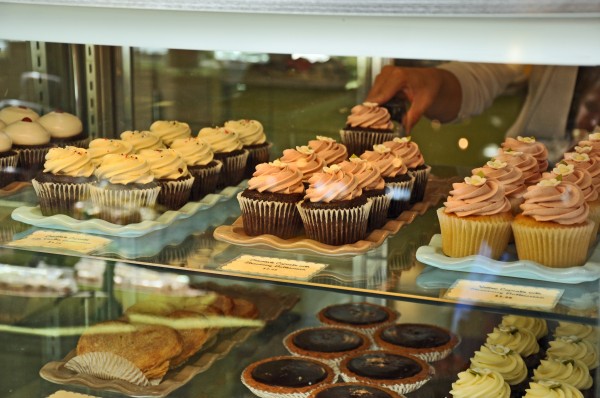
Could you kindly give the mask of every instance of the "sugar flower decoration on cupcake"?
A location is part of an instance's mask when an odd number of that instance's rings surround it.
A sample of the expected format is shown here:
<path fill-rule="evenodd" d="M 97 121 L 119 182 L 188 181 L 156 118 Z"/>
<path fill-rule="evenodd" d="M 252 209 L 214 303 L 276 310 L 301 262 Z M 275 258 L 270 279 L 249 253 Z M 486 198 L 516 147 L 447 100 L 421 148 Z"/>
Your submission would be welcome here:
<path fill-rule="evenodd" d="M 591 146 L 587 145 L 582 145 L 584 146 L 575 146 L 574 150 L 575 148 L 576 153 L 584 153 L 589 155 L 591 152 L 593 148 Z"/>
<path fill-rule="evenodd" d="M 335 142 L 335 139 L 334 139 L 330 137 L 317 135 L 316 138 L 316 139 L 320 141 Z"/>
<path fill-rule="evenodd" d="M 373 146 L 373 151 L 383 154 L 383 153 L 387 153 L 391 152 L 391 148 L 388 147 L 382 144 L 377 144 Z"/>
<path fill-rule="evenodd" d="M 507 163 L 497 159 L 493 159 L 487 162 L 486 161 L 486 165 L 494 169 L 500 169 L 504 168 L 508 165 Z"/>
<path fill-rule="evenodd" d="M 301 153 L 303 154 L 310 155 L 314 153 L 314 150 L 308 146 L 304 145 L 306 146 L 296 146 L 296 150 Z"/>
<path fill-rule="evenodd" d="M 503 153 L 511 155 L 517 157 L 515 156 L 519 156 L 523 155 L 523 152 L 519 151 L 517 151 L 513 150 L 509 148 L 505 150 L 504 149 Z"/>
<path fill-rule="evenodd" d="M 532 144 L 530 143 L 535 143 L 536 141 L 535 137 L 531 136 L 529 137 L 525 137 L 519 136 L 518 135 L 517 140 L 524 143 Z"/>
<path fill-rule="evenodd" d="M 398 143 L 407 143 L 411 141 L 411 136 L 407 136 L 405 137 L 396 137 L 391 141 Z"/>
<path fill-rule="evenodd" d="M 569 175 L 573 173 L 575 169 L 574 165 L 570 164 L 566 164 L 561 162 L 562 163 L 558 163 L 552 171 L 555 175 L 565 176 Z"/>
<path fill-rule="evenodd" d="M 465 181 L 466 184 L 474 186 L 482 186 L 487 180 L 484 176 L 480 175 L 473 175 L 470 177 L 465 177 L 464 181 Z"/>
<path fill-rule="evenodd" d="M 537 185 L 539 186 L 546 187 L 555 187 L 561 184 L 562 180 L 561 178 L 551 178 L 547 179 L 544 179 L 540 181 Z"/>
<path fill-rule="evenodd" d="M 597 126 L 593 133 L 590 133 L 588 137 L 589 140 L 594 141 L 600 141 L 600 132 L 597 132 L 598 128 Z"/>
<path fill-rule="evenodd" d="M 564 158 L 568 160 L 572 160 L 576 162 L 588 162 L 590 159 L 589 155 L 586 153 L 568 152 L 564 154 Z"/>

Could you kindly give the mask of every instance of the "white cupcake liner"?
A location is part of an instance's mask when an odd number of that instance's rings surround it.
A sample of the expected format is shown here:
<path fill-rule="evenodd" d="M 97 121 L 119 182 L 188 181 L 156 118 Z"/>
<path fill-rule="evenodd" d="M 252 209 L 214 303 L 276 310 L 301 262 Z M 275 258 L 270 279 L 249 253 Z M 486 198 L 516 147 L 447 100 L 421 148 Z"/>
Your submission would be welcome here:
<path fill-rule="evenodd" d="M 32 185 L 40 203 L 40 208 L 43 215 L 48 216 L 56 214 L 64 214 L 76 217 L 82 216 L 83 210 L 83 206 L 78 212 L 76 207 L 78 203 L 87 202 L 90 196 L 89 183 L 67 183 L 39 182 L 33 178 Z"/>
<path fill-rule="evenodd" d="M 223 167 L 219 176 L 217 187 L 222 188 L 229 186 L 234 186 L 240 183 L 244 177 L 245 168 L 249 154 L 248 150 L 244 150 L 240 155 L 228 156 L 222 159 Z"/>
<path fill-rule="evenodd" d="M 244 197 L 240 191 L 237 196 L 240 206 L 244 223 L 243 223 L 246 234 L 253 236 L 264 234 L 271 234 L 279 237 L 283 239 L 288 239 L 296 236 L 302 224 L 297 208 L 297 202 L 280 202 L 260 200 Z"/>
<path fill-rule="evenodd" d="M 90 195 L 93 205 L 99 208 L 100 212 L 100 218 L 110 222 L 118 221 L 122 218 L 135 220 L 139 219 L 139 210 L 143 208 L 154 208 L 161 187 L 141 189 L 130 189 L 116 190 L 106 189 L 100 186 L 94 184 L 90 184 Z"/>
<path fill-rule="evenodd" d="M 391 197 L 391 201 L 389 206 L 388 217 L 395 218 L 399 216 L 404 211 L 410 208 L 410 201 L 415 182 L 415 178 L 412 174 L 409 181 L 397 182 L 386 182 L 385 185 L 386 191 Z"/>
<path fill-rule="evenodd" d="M 25 148 L 14 149 L 18 154 L 18 160 L 17 164 L 23 177 L 27 180 L 33 178 L 38 171 L 42 170 L 45 161 L 45 157 L 51 146 L 47 146 L 49 147 Z"/>
<path fill-rule="evenodd" d="M 411 192 L 410 203 L 412 204 L 423 201 L 425 194 L 427 184 L 429 175 L 431 170 L 431 166 L 426 166 L 426 168 L 417 170 L 410 170 L 408 174 L 412 174 L 415 178 L 414 186 Z"/>
<path fill-rule="evenodd" d="M 341 379 L 345 382 L 352 382 L 369 384 L 373 385 L 387 388 L 397 393 L 402 394 L 407 394 L 416 390 L 420 388 L 432 378 L 435 374 L 435 369 L 430 365 L 428 371 L 428 376 L 421 380 L 417 381 L 413 383 L 403 383 L 389 384 L 381 380 L 374 379 L 360 378 L 355 377 L 347 373 L 340 369 L 340 373 Z"/>
<path fill-rule="evenodd" d="M 344 129 L 340 130 L 341 142 L 348 148 L 348 156 L 352 156 L 352 154 L 359 156 L 367 150 L 372 150 L 374 145 L 379 144 L 383 144 L 383 142 L 390 141 L 399 136 L 397 131 L 358 130 L 347 130 Z"/>
<path fill-rule="evenodd" d="M 15 154 L 13 155 L 8 156 L 0 157 L 0 168 L 3 169 L 10 168 L 8 167 L 16 168 L 18 162 L 18 158 L 19 158 L 18 154 L 15 150 Z"/>
<path fill-rule="evenodd" d="M 161 204 L 172 210 L 176 210 L 183 206 L 189 199 L 195 178 L 192 176 L 184 180 L 162 181 L 155 181 L 159 184 L 160 188 L 157 199 L 157 203 Z"/>
<path fill-rule="evenodd" d="M 108 352 L 92 352 L 79 355 L 74 357 L 65 363 L 64 367 L 76 373 L 88 375 L 104 380 L 123 380 L 139 386 L 148 386 L 152 384 L 138 367 L 133 363 L 127 359 L 116 354 Z M 155 379 L 155 384 L 161 381 Z"/>
<path fill-rule="evenodd" d="M 381 228 L 387 221 L 387 217 L 390 205 L 392 198 L 391 192 L 381 195 L 369 197 L 372 201 L 372 205 L 370 210 L 368 222 L 368 229 L 371 230 Z"/>
<path fill-rule="evenodd" d="M 208 168 L 190 168 L 188 169 L 195 179 L 190 197 L 190 199 L 195 201 L 200 199 L 209 193 L 213 193 L 216 191 L 219 175 L 222 171 L 223 163 L 218 160 L 213 160 L 217 163 L 215 166 Z"/>

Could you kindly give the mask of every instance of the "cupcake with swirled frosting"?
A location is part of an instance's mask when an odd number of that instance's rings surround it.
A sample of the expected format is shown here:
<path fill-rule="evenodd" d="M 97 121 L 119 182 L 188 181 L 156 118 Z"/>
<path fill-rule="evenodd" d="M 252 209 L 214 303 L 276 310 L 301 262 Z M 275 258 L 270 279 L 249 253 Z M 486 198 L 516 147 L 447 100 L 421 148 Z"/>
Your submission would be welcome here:
<path fill-rule="evenodd" d="M 0 188 L 7 186 L 16 179 L 18 155 L 12 148 L 12 141 L 8 135 L 1 130 L 2 126 L 0 124 Z"/>
<path fill-rule="evenodd" d="M 508 164 L 508 163 L 496 159 L 492 159 L 486 163 L 483 167 L 476 168 L 472 170 L 472 174 L 475 175 L 481 174 L 486 178 L 495 180 L 502 184 L 504 188 L 506 197 L 510 200 L 512 213 L 517 215 L 520 211 L 520 205 L 523 201 L 523 195 L 526 191 L 526 187 L 523 181 L 523 174 L 521 170 Z"/>
<path fill-rule="evenodd" d="M 235 120 L 224 122 L 224 128 L 237 133 L 244 149 L 249 152 L 245 172 L 245 177 L 250 178 L 253 174 L 257 165 L 263 163 L 269 162 L 270 152 L 270 145 L 265 134 L 263 126 L 258 120 L 247 119 Z"/>
<path fill-rule="evenodd" d="M 24 181 L 28 181 L 34 177 L 39 171 L 43 170 L 43 166 L 45 161 L 45 155 L 52 146 L 50 133 L 40 124 L 28 117 L 7 125 L 3 131 L 9 136 L 12 142 L 12 149 L 18 153 L 18 157 L 17 166 L 19 171 L 18 178 Z"/>
<path fill-rule="evenodd" d="M 88 135 L 83 129 L 83 125 L 80 119 L 76 116 L 67 112 L 57 110 L 45 114 L 38 119 L 38 122 L 51 134 L 51 142 L 55 145 L 59 147 L 71 146 L 85 148 L 88 144 Z"/>
<path fill-rule="evenodd" d="M 600 342 L 600 332 L 597 327 L 592 326 L 578 323 L 567 322 L 563 321 L 559 321 L 559 325 L 555 328 L 554 333 L 555 337 L 571 336 L 575 336 L 580 338 L 591 342 L 596 344 Z"/>
<path fill-rule="evenodd" d="M 180 155 L 173 149 L 160 148 L 141 150 L 138 155 L 146 161 L 154 175 L 154 178 L 160 189 L 157 199 L 157 203 L 164 206 L 170 210 L 177 210 L 187 203 L 189 199 L 194 179 L 188 170 L 186 163 Z"/>
<path fill-rule="evenodd" d="M 566 359 L 576 359 L 580 360 L 591 370 L 596 369 L 600 363 L 600 358 L 597 345 L 587 340 L 584 340 L 576 336 L 563 336 L 557 338 L 549 343 L 550 346 L 547 351 L 547 356 L 551 359 L 555 358 Z"/>
<path fill-rule="evenodd" d="M 485 368 L 498 372 L 504 380 L 511 388 L 511 393 L 517 396 L 524 390 L 528 373 L 526 365 L 520 355 L 506 347 L 501 345 L 494 345 L 485 343 L 479 350 L 475 352 L 473 356 L 470 360 L 471 364 L 470 369 Z"/>
<path fill-rule="evenodd" d="M 537 382 L 531 382 L 523 398 L 583 398 L 583 394 L 578 389 L 567 383 L 563 383 L 553 380 L 544 380 Z"/>
<path fill-rule="evenodd" d="M 40 203 L 40 210 L 44 216 L 51 216 L 57 214 L 65 214 L 78 219 L 83 217 L 86 211 L 90 184 L 96 181 L 94 174 L 95 169 L 89 157 L 86 149 L 68 146 L 64 148 L 51 148 L 45 157 L 44 170 L 32 180 L 32 184 Z"/>
<path fill-rule="evenodd" d="M 364 196 L 355 176 L 342 171 L 338 165 L 333 165 L 329 167 L 324 167 L 322 172 L 314 174 L 309 181 L 309 186 L 302 202 L 297 205 L 308 238 L 330 245 L 341 245 L 353 243 L 366 237 L 369 213 L 372 202 Z"/>
<path fill-rule="evenodd" d="M 499 182 L 476 175 L 466 177 L 463 183 L 454 183 L 447 200 L 442 207 L 437 210 L 438 219 L 440 223 L 443 253 L 450 257 L 462 257 L 480 254 L 497 260 L 507 247 L 511 234 L 511 226 L 512 216 L 510 203 L 505 195 L 504 188 Z"/>
<path fill-rule="evenodd" d="M 493 159 L 504 162 L 521 170 L 523 174 L 523 181 L 526 186 L 537 184 L 541 179 L 541 174 L 539 171 L 539 166 L 537 160 L 532 156 L 523 152 L 510 149 L 505 149 L 507 150 L 500 149 L 498 153 Z"/>
<path fill-rule="evenodd" d="M 534 157 L 538 164 L 538 169 L 539 173 L 545 172 L 548 168 L 548 152 L 546 147 L 543 143 L 536 141 L 535 137 L 525 137 L 519 136 L 515 138 L 507 137 L 501 145 L 503 150 L 510 149 L 514 151 L 526 153 Z"/>
<path fill-rule="evenodd" d="M 542 360 L 540 365 L 534 370 L 533 381 L 548 380 L 554 380 L 572 385 L 583 392 L 590 389 L 593 384 L 593 380 L 590 374 L 589 369 L 583 362 L 577 359 L 569 359 L 556 358 L 552 359 Z"/>
<path fill-rule="evenodd" d="M 347 147 L 349 156 L 354 154 L 358 156 L 375 145 L 391 140 L 398 135 L 398 131 L 392 120 L 388 110 L 376 103 L 365 102 L 365 103 L 354 106 L 348 115 L 345 128 L 340 131 L 341 141 Z"/>
<path fill-rule="evenodd" d="M 401 157 L 406 165 L 410 174 L 416 179 L 411 193 L 410 202 L 412 204 L 423 201 L 428 179 L 431 169 L 431 167 L 426 164 L 418 145 L 410 137 L 395 138 L 391 141 L 384 142 L 383 145 L 390 148 L 395 155 Z"/>
<path fill-rule="evenodd" d="M 102 161 L 95 171 L 98 181 L 90 185 L 90 195 L 94 206 L 98 208 L 100 218 L 112 223 L 123 225 L 142 221 L 142 210 L 154 208 L 160 188 L 154 180 L 154 175 L 146 161 L 137 155 L 108 154 L 102 158 Z"/>
<path fill-rule="evenodd" d="M 589 150 L 585 150 L 586 154 L 587 152 L 590 157 L 600 158 L 600 128 L 596 127 L 595 131 L 589 134 L 587 138 L 583 140 L 579 141 L 577 147 L 583 148 L 584 147 L 589 147 Z M 577 153 L 580 151 L 576 149 Z"/>
<path fill-rule="evenodd" d="M 504 346 L 519 354 L 524 360 L 528 368 L 531 369 L 538 365 L 540 358 L 540 348 L 536 336 L 530 331 L 526 329 L 520 329 L 515 326 L 509 326 L 501 325 L 494 328 L 492 332 L 487 335 L 486 343 Z"/>
<path fill-rule="evenodd" d="M 589 207 L 582 191 L 576 184 L 556 179 L 545 179 L 536 185 L 530 186 L 524 196 L 525 201 L 521 206 L 523 212 L 515 217 L 512 226 L 518 256 L 520 260 L 530 260 L 549 267 L 560 268 L 582 265 L 586 262 L 589 243 L 592 237 L 595 222 L 589 220 Z"/>
<path fill-rule="evenodd" d="M 570 152 L 564 154 L 564 161 L 565 163 L 574 165 L 575 169 L 581 170 L 585 170 L 591 175 L 592 179 L 592 184 L 596 191 L 600 193 L 600 161 L 595 158 L 591 158 L 588 154 L 584 153 L 576 153 Z"/>
<path fill-rule="evenodd" d="M 315 140 L 309 140 L 308 145 L 316 154 L 322 158 L 326 165 L 331 165 L 336 164 L 348 158 L 348 152 L 345 145 L 338 143 L 332 138 L 324 136 L 317 136 Z"/>
<path fill-rule="evenodd" d="M 93 164 L 97 166 L 101 163 L 104 156 L 111 154 L 125 155 L 129 154 L 133 154 L 133 146 L 130 142 L 114 139 L 99 138 L 91 141 L 88 148 L 88 153 Z"/>
<path fill-rule="evenodd" d="M 326 165 L 323 159 L 317 155 L 313 149 L 307 146 L 296 146 L 296 149 L 285 149 L 283 152 L 283 156 L 279 159 L 281 162 L 289 164 L 293 167 L 295 167 L 303 173 L 303 181 L 307 187 L 308 185 L 308 181 L 315 173 L 320 172 Z"/>
<path fill-rule="evenodd" d="M 187 138 L 191 136 L 191 131 L 190 127 L 187 123 L 176 121 L 171 121 L 159 120 L 152 123 L 149 129 L 150 133 L 158 137 L 165 145 L 170 146 L 175 139 Z"/>
<path fill-rule="evenodd" d="M 254 236 L 265 234 L 270 234 L 283 239 L 288 239 L 296 236 L 302 224 L 296 205 L 304 196 L 304 186 L 302 182 L 302 173 L 296 168 L 277 160 L 271 163 L 264 163 L 257 165 L 253 176 L 248 182 L 248 188 L 237 195 L 241 210 L 244 230 L 247 235 Z"/>
<path fill-rule="evenodd" d="M 38 113 L 31 109 L 25 106 L 8 106 L 0 110 L 0 121 L 4 122 L 6 126 L 15 122 L 20 121 L 24 118 L 28 118 L 35 122 L 40 117 Z"/>
<path fill-rule="evenodd" d="M 237 133 L 221 127 L 214 128 L 206 127 L 199 131 L 197 138 L 209 144 L 214 154 L 214 158 L 224 163 L 219 176 L 217 187 L 222 188 L 239 184 L 243 180 L 246 165 L 249 154 L 248 150 L 244 149 Z"/>
<path fill-rule="evenodd" d="M 450 392 L 453 398 L 509 398 L 511 392 L 510 387 L 499 373 L 493 370 L 486 368 L 471 368 L 458 374 L 458 380 L 452 384 L 452 389 Z"/>
<path fill-rule="evenodd" d="M 121 133 L 120 137 L 122 141 L 129 142 L 133 148 L 133 152 L 138 153 L 143 150 L 165 148 L 165 146 L 161 139 L 157 136 L 148 131 L 140 131 L 136 130 L 132 131 L 128 130 Z"/>

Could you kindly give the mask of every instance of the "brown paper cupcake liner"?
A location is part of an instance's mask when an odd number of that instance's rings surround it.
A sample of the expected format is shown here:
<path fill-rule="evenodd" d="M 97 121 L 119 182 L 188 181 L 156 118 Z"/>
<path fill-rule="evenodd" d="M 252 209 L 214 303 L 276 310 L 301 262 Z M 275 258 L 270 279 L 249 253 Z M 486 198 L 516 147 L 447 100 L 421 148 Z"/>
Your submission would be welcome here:
<path fill-rule="evenodd" d="M 217 188 L 221 189 L 227 186 L 234 186 L 239 184 L 243 180 L 244 176 L 245 168 L 249 154 L 248 150 L 243 150 L 242 154 L 227 157 L 222 159 L 223 165 L 217 184 Z"/>
<path fill-rule="evenodd" d="M 171 210 L 177 210 L 187 203 L 189 199 L 194 181 L 195 177 L 189 175 L 189 178 L 182 180 L 164 181 L 156 180 L 156 181 L 160 187 L 160 190 L 157 199 L 157 203 L 162 205 Z"/>
<path fill-rule="evenodd" d="M 354 154 L 358 156 L 368 150 L 372 150 L 374 145 L 379 144 L 383 144 L 383 142 L 390 141 L 400 135 L 395 131 L 360 130 L 340 130 L 341 141 L 347 148 L 348 152 L 348 156 L 352 156 Z"/>
<path fill-rule="evenodd" d="M 381 195 L 370 197 L 372 204 L 369 215 L 368 224 L 368 230 L 372 230 L 381 228 L 387 222 L 388 214 L 389 209 L 392 198 L 391 192 Z"/>
<path fill-rule="evenodd" d="M 411 205 L 410 199 L 414 188 L 415 179 L 413 176 L 409 181 L 399 182 L 385 182 L 386 190 L 391 196 L 391 200 L 388 212 L 387 217 L 392 218 L 396 218 L 404 211 L 410 209 Z"/>
<path fill-rule="evenodd" d="M 244 197 L 240 191 L 237 196 L 242 213 L 244 230 L 247 235 L 254 236 L 265 234 L 269 234 L 277 236 L 283 239 L 288 239 L 297 236 L 302 225 L 302 221 L 295 202 L 288 202 L 290 203 L 259 200 Z"/>
<path fill-rule="evenodd" d="M 194 201 L 198 201 L 208 194 L 216 192 L 217 184 L 223 165 L 222 161 L 214 160 L 217 164 L 213 167 L 209 168 L 189 168 L 190 173 L 195 177 L 190 196 L 190 200 Z"/>
<path fill-rule="evenodd" d="M 415 181 L 411 192 L 410 203 L 412 204 L 423 201 L 426 189 L 428 179 L 431 169 L 430 165 L 423 169 L 411 170 L 408 172 L 415 177 Z"/>
<path fill-rule="evenodd" d="M 141 370 L 130 361 L 125 358 L 110 352 L 92 352 L 80 355 L 74 357 L 64 364 L 65 368 L 79 374 L 90 375 L 103 380 L 123 380 L 136 385 L 143 386 L 148 386 L 152 384 L 146 377 Z"/>
<path fill-rule="evenodd" d="M 367 231 L 368 220 L 370 209 L 372 205 L 372 200 L 368 199 L 366 204 L 358 207 L 347 209 L 318 209 L 304 208 L 301 201 L 297 205 L 307 236 L 311 239 L 327 244 L 334 245 L 338 245 L 349 244 L 365 238 Z"/>
<path fill-rule="evenodd" d="M 266 145 L 245 146 L 244 149 L 248 150 L 249 154 L 245 168 L 244 178 L 250 178 L 254 172 L 255 168 L 258 164 L 265 163 L 269 162 L 270 158 L 270 149 L 272 145 L 270 143 Z"/>
<path fill-rule="evenodd" d="M 64 214 L 80 220 L 85 214 L 85 202 L 89 200 L 90 196 L 89 189 L 90 184 L 86 183 L 77 184 L 45 182 L 41 183 L 34 179 L 31 182 L 40 203 L 40 210 L 44 216 L 51 216 L 57 214 Z"/>
<path fill-rule="evenodd" d="M 90 188 L 90 195 L 93 205 L 99 208 L 99 217 L 109 222 L 122 225 L 140 222 L 141 218 L 139 210 L 143 208 L 154 208 L 160 187 L 132 190 L 108 190 L 91 183 Z"/>

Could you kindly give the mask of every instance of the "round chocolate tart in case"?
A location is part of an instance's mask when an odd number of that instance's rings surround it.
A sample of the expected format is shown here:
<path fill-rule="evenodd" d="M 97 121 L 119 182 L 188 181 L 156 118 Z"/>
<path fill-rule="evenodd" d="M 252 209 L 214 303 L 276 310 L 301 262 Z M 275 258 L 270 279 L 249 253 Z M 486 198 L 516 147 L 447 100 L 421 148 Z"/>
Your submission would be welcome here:
<path fill-rule="evenodd" d="M 443 328 L 437 326 L 425 324 L 398 324 L 382 327 L 375 332 L 375 341 L 378 346 L 386 350 L 392 351 L 401 350 L 402 352 L 414 355 L 428 362 L 438 361 L 447 357 L 458 343 L 459 341 L 458 337 Z"/>
<path fill-rule="evenodd" d="M 361 303 L 352 303 L 335 305 L 329 306 L 321 310 L 318 314 L 318 318 L 322 323 L 330 325 L 346 327 L 358 330 L 368 334 L 373 332 L 379 327 L 395 322 L 398 316 L 397 313 L 386 307 L 369 303 L 363 302 Z"/>
<path fill-rule="evenodd" d="M 369 385 L 362 383 L 340 383 L 321 387 L 313 392 L 308 398 L 405 398 L 404 396 L 386 388 L 378 386 Z"/>
<path fill-rule="evenodd" d="M 259 397 L 270 398 L 289 397 L 291 393 L 296 398 L 306 397 L 314 390 L 320 386 L 335 383 L 336 376 L 332 368 L 326 364 L 314 359 L 289 356 L 280 356 L 265 359 L 249 365 L 243 372 L 241 378 L 243 384 Z"/>
<path fill-rule="evenodd" d="M 426 362 L 417 357 L 412 356 L 407 353 L 401 354 L 397 352 L 381 351 L 364 351 L 348 357 L 341 362 L 340 367 L 340 372 L 344 381 L 349 382 L 357 382 L 380 386 L 388 388 L 398 393 L 402 394 L 411 392 L 419 388 L 431 378 L 434 372 L 433 368 Z"/>
<path fill-rule="evenodd" d="M 332 366 L 337 366 L 340 360 L 349 355 L 369 348 L 371 344 L 369 338 L 365 335 L 356 331 L 351 330 L 338 327 L 318 327 L 299 330 L 287 336 L 284 340 L 284 344 L 288 351 L 294 355 L 313 357 L 323 361 Z"/>

